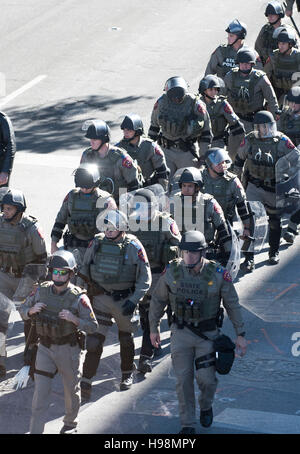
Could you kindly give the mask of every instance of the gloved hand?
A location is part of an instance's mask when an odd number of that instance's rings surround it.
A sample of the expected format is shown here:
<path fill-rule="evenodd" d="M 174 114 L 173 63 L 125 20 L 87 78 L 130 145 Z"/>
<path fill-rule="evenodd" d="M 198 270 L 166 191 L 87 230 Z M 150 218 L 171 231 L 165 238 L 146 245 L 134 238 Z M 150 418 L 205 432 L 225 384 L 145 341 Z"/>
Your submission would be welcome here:
<path fill-rule="evenodd" d="M 128 315 L 132 315 L 135 309 L 136 305 L 131 301 L 130 300 L 126 300 L 122 306 L 122 313 L 124 316 Z"/>

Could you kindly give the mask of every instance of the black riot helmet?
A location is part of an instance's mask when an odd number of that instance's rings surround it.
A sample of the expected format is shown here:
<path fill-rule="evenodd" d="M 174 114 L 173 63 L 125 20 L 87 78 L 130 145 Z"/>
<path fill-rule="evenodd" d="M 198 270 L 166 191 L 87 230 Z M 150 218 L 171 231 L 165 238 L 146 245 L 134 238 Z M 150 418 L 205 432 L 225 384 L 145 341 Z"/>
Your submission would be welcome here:
<path fill-rule="evenodd" d="M 144 133 L 144 129 L 142 120 L 140 116 L 134 113 L 133 113 L 126 115 L 123 120 L 120 127 L 122 130 L 125 129 L 131 130 L 135 131 L 135 136 L 139 136 L 143 134 Z"/>
<path fill-rule="evenodd" d="M 207 245 L 204 234 L 202 232 L 194 230 L 195 231 L 188 231 L 184 233 L 183 234 L 181 240 L 179 244 L 179 248 L 182 250 L 191 251 L 202 251 L 207 248 Z"/>
<path fill-rule="evenodd" d="M 51 271 L 55 268 L 65 269 L 71 271 L 76 272 L 77 264 L 76 260 L 74 256 L 70 251 L 62 250 L 58 250 L 51 256 L 49 262 L 48 267 Z"/>
<path fill-rule="evenodd" d="M 75 187 L 77 187 L 89 189 L 94 188 L 98 186 L 100 182 L 100 174 L 98 166 L 94 164 L 82 164 L 73 172 L 75 183 Z"/>
<path fill-rule="evenodd" d="M 27 207 L 24 195 L 21 190 L 13 189 L 9 189 L 3 197 L 1 202 L 2 210 L 4 204 L 15 206 L 17 207 L 17 213 L 21 213 L 25 211 Z"/>
<path fill-rule="evenodd" d="M 273 33 L 273 38 L 278 42 L 286 42 L 290 44 L 290 46 L 295 46 L 297 41 L 296 36 L 293 30 L 292 29 L 288 29 L 288 30 L 284 27 L 278 27 Z"/>
<path fill-rule="evenodd" d="M 111 134 L 110 129 L 106 122 L 102 120 L 93 120 L 89 121 L 86 121 L 83 126 L 82 129 L 86 132 L 85 137 L 89 139 L 101 140 L 102 144 L 110 142 Z"/>
<path fill-rule="evenodd" d="M 233 34 L 237 36 L 237 40 L 239 39 L 243 39 L 246 37 L 247 33 L 247 27 L 244 23 L 239 21 L 238 19 L 234 19 L 228 26 L 226 30 L 224 30 L 228 33 L 229 33 Z M 232 46 L 234 44 L 233 42 Z"/>
<path fill-rule="evenodd" d="M 174 102 L 182 102 L 185 95 L 186 95 L 188 88 L 188 86 L 186 82 L 183 78 L 179 76 L 175 76 L 168 79 L 165 84 L 164 90 L 166 93 L 169 99 Z"/>
<path fill-rule="evenodd" d="M 220 92 L 220 88 L 223 87 L 224 87 L 224 83 L 222 79 L 221 79 L 215 75 L 208 74 L 210 75 L 206 75 L 200 82 L 199 87 L 199 93 L 203 95 L 206 90 L 212 88 L 217 88 Z"/>
<path fill-rule="evenodd" d="M 271 25 L 275 25 L 280 19 L 284 17 L 285 14 L 284 11 L 283 7 L 280 2 L 276 1 L 272 1 L 268 3 L 265 11 L 265 15 L 266 17 L 269 15 L 278 15 L 279 17 L 275 22 L 271 23 Z"/>
<path fill-rule="evenodd" d="M 209 149 L 208 150 L 205 156 L 205 161 L 208 167 L 209 167 L 216 173 L 221 176 L 222 174 L 223 176 L 223 172 L 219 173 L 215 171 L 212 167 L 212 165 L 217 166 L 221 163 L 225 161 L 228 165 L 228 166 L 231 165 L 232 161 L 229 155 L 228 151 L 222 148 L 214 147 L 213 147 Z"/>
<path fill-rule="evenodd" d="M 183 183 L 193 183 L 200 188 L 203 186 L 203 181 L 201 172 L 198 169 L 191 167 L 184 169 L 178 181 L 178 184 L 181 189 Z"/>
<path fill-rule="evenodd" d="M 290 102 L 292 102 L 296 104 L 300 104 L 300 87 L 296 86 L 298 87 L 292 87 L 288 92 L 286 96 L 286 100 Z"/>
<path fill-rule="evenodd" d="M 245 46 L 244 46 L 240 48 L 237 53 L 236 62 L 237 64 L 242 63 L 248 63 L 255 64 L 256 62 L 256 54 L 254 50 Z"/>
<path fill-rule="evenodd" d="M 256 113 L 255 113 L 253 121 L 255 137 L 259 139 L 266 139 L 270 138 L 275 137 L 277 133 L 277 129 L 276 122 L 271 112 L 262 110 Z"/>

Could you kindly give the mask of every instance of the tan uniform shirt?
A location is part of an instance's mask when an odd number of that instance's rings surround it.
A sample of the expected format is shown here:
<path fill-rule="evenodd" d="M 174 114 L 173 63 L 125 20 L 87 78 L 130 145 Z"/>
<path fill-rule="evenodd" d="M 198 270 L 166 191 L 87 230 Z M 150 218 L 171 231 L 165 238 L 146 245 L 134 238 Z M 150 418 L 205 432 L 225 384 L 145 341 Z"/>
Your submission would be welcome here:
<path fill-rule="evenodd" d="M 219 294 L 220 301 L 223 305 L 234 327 L 236 334 L 238 335 L 244 331 L 244 325 L 241 312 L 241 307 L 239 304 L 239 299 L 233 283 L 230 277 L 223 267 L 219 266 L 218 269 L 220 272 L 216 271 L 215 278 L 212 282 L 215 287 L 215 292 Z M 176 279 L 169 264 L 161 275 L 156 287 L 152 295 L 149 313 L 150 333 L 158 333 L 160 321 L 164 313 L 166 307 L 170 302 L 170 294 L 176 292 Z M 179 266 L 185 266 L 183 260 Z M 189 272 L 196 275 L 194 269 Z M 205 266 L 210 262 L 205 259 Z M 213 287 L 209 290 L 213 292 Z"/>
<path fill-rule="evenodd" d="M 79 325 L 77 326 L 78 330 L 84 331 L 88 334 L 92 334 L 96 331 L 98 324 L 89 299 L 85 293 L 79 295 L 75 303 L 70 310 L 75 315 L 79 318 Z M 28 312 L 35 304 L 39 302 L 47 304 L 47 301 L 41 301 L 39 290 L 38 286 L 26 299 L 24 303 L 18 309 L 23 320 L 28 320 L 31 318 L 28 314 Z M 69 287 L 74 287 L 73 284 L 69 284 Z M 54 287 L 52 286 L 52 292 Z"/>

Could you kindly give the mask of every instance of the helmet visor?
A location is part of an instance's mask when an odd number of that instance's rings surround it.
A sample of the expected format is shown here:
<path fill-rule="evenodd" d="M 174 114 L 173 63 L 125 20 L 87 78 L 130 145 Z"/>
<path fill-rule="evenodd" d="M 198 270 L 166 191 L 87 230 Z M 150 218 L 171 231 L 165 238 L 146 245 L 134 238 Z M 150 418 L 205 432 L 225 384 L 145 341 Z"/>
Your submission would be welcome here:
<path fill-rule="evenodd" d="M 276 122 L 271 122 L 273 123 L 254 124 L 254 134 L 257 139 L 265 139 L 275 137 L 277 133 L 277 129 Z"/>

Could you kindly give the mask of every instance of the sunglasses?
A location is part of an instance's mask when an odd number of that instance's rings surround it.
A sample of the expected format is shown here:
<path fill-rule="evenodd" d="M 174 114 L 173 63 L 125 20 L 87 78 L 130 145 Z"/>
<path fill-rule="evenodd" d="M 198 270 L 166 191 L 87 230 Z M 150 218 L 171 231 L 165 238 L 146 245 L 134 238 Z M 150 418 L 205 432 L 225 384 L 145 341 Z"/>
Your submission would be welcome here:
<path fill-rule="evenodd" d="M 61 270 L 53 269 L 52 273 L 55 275 L 64 276 L 65 276 L 70 273 L 69 272 L 68 270 Z"/>

